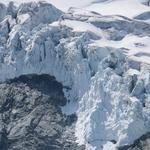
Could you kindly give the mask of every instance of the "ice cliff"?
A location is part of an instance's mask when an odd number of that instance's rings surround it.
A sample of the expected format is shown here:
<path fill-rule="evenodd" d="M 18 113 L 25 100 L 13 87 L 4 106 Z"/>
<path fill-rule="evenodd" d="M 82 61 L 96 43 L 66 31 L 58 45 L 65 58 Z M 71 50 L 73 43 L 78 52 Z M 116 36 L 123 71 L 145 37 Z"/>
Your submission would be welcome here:
<path fill-rule="evenodd" d="M 48 74 L 55 77 L 55 79 L 63 84 L 63 89 L 69 103 L 61 109 L 67 114 L 76 113 L 78 117 L 75 132 L 78 144 L 84 144 L 87 150 L 112 150 L 118 147 L 131 144 L 142 135 L 150 131 L 150 43 L 150 33 L 149 12 L 144 13 L 138 15 L 133 19 L 118 15 L 110 15 L 105 16 L 98 13 L 81 9 L 71 8 L 65 13 L 59 10 L 49 3 L 43 2 L 34 2 L 26 3 L 16 6 L 12 2 L 8 5 L 0 4 L 0 81 L 2 82 L 22 75 L 37 74 Z"/>

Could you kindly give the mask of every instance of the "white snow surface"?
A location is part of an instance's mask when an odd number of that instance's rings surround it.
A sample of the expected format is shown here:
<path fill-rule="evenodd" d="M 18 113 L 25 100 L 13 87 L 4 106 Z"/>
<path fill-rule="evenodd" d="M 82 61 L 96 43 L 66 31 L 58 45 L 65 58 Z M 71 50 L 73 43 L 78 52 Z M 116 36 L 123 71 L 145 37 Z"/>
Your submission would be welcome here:
<path fill-rule="evenodd" d="M 84 10 L 86 8 L 90 9 L 96 5 L 103 5 L 108 6 L 112 4 L 125 2 L 124 0 L 119 0 L 100 2 L 93 4 L 91 0 L 79 3 L 70 1 L 68 5 L 75 6 L 79 4 L 82 9 L 71 8 L 64 13 L 48 3 L 44 2 L 35 2 L 23 4 L 15 6 L 11 3 L 6 5 L 0 4 L 0 81 L 2 82 L 19 76 L 25 74 L 49 74 L 55 77 L 57 81 L 61 82 L 64 87 L 64 92 L 68 100 L 68 104 L 62 109 L 66 114 L 76 113 L 78 117 L 75 130 L 78 144 L 85 144 L 87 150 L 112 150 L 117 148 L 118 146 L 129 145 L 145 133 L 150 132 L 150 23 L 143 19 L 133 19 L 133 16 L 148 10 L 149 7 L 136 0 L 125 1 L 127 5 L 134 4 L 143 9 L 139 12 L 131 11 L 132 17 L 127 18 L 128 15 L 120 16 L 124 14 L 124 10 L 121 14 L 110 9 L 113 12 L 104 15 L 91 11 Z M 126 5 L 121 7 L 127 9 Z M 91 10 L 96 10 L 96 7 Z M 59 1 L 55 0 L 60 4 Z"/>
<path fill-rule="evenodd" d="M 74 7 L 83 8 L 88 10 L 97 12 L 103 15 L 121 15 L 129 17 L 131 17 L 131 18 L 137 15 L 147 11 L 150 11 L 149 7 L 142 4 L 142 2 L 146 2 L 145 3 L 149 0 L 44 0 L 46 1 L 53 4 L 54 5 L 58 8 L 62 10 L 63 11 L 67 11 L 70 7 Z M 37 2 L 40 0 L 14 0 L 15 3 L 19 5 L 21 3 L 29 2 L 33 1 Z M 5 0 L 1 1 L 4 2 L 7 4 L 13 0 Z"/>

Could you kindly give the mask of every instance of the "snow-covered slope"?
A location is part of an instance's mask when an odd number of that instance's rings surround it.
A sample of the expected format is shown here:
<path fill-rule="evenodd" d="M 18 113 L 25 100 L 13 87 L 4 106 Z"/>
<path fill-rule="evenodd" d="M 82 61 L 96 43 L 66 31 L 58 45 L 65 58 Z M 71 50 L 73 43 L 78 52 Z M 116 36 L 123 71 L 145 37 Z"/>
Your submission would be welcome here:
<path fill-rule="evenodd" d="M 102 14 L 103 15 L 121 15 L 126 16 L 131 18 L 137 15 L 147 11 L 150 11 L 149 7 L 147 6 L 149 0 L 45 0 L 50 3 L 51 3 L 63 11 L 67 11 L 70 7 L 74 7 L 83 8 L 88 10 L 97 12 Z M 40 0 L 14 0 L 16 4 L 18 4 L 19 6 L 20 3 L 27 2 L 35 1 L 36 2 Z M 7 5 L 11 0 L 3 0 L 3 3 L 4 1 Z M 147 5 L 142 5 L 145 4 Z"/>
<path fill-rule="evenodd" d="M 88 5 L 94 1 L 96 0 L 81 0 L 83 1 L 76 0 L 78 1 L 72 0 L 45 0 L 50 3 L 51 3 L 57 7 L 58 8 L 64 11 L 66 11 L 70 8 L 68 7 L 82 7 Z M 20 0 L 22 1 L 18 0 L 14 0 L 14 2 L 18 5 L 22 3 L 29 2 L 37 2 L 41 0 Z M 5 2 L 7 4 L 11 1 L 13 0 L 5 0 L 2 2 Z"/>
<path fill-rule="evenodd" d="M 150 42 L 150 25 L 146 18 L 143 20 L 139 18 L 133 19 L 122 16 L 117 12 L 114 12 L 120 15 L 112 15 L 106 16 L 90 11 L 83 9 L 70 8 L 68 12 L 64 13 L 53 6 L 45 2 L 22 4 L 16 7 L 11 2 L 8 7 L 3 4 L 0 5 L 0 82 L 5 81 L 8 79 L 17 77 L 24 74 L 49 74 L 54 77 L 63 84 L 65 96 L 68 98 L 68 104 L 62 110 L 68 114 L 76 112 L 78 117 L 75 133 L 79 144 L 85 144 L 87 150 L 102 150 L 100 149 L 111 150 L 119 146 L 132 144 L 137 139 L 144 134 L 150 131 Z M 125 2 L 119 0 L 113 1 L 105 2 L 106 6 L 112 4 Z M 146 11 L 150 8 L 144 5 L 139 2 L 140 7 L 144 8 L 140 13 Z M 89 9 L 95 5 L 104 5 L 104 1 L 90 6 L 85 5 L 83 6 Z M 127 5 L 130 5 L 129 0 Z M 135 0 L 135 4 L 138 2 Z"/>
<path fill-rule="evenodd" d="M 86 9 L 91 10 L 93 10 L 104 15 L 121 15 L 126 16 L 130 18 L 131 18 L 143 12 L 148 11 L 150 10 L 148 6 L 143 5 L 141 0 L 108 0 L 108 1 L 101 3 L 96 3 L 88 6 Z"/>

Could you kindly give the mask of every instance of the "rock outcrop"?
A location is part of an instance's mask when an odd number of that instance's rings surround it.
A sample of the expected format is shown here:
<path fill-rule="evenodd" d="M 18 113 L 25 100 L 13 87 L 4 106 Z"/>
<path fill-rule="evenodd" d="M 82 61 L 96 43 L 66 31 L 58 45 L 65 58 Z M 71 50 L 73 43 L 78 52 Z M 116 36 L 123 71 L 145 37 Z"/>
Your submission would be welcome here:
<path fill-rule="evenodd" d="M 71 125 L 75 123 L 76 119 L 75 115 L 70 116 L 66 116 L 62 114 L 61 110 L 61 106 L 65 105 L 66 101 L 62 89 L 62 85 L 56 81 L 53 77 L 46 75 L 39 75 L 41 76 L 33 75 L 29 75 L 27 76 L 22 76 L 13 80 L 0 84 L 0 150 L 61 150 L 82 150 L 85 148 L 80 146 L 75 143 L 74 130 L 71 129 Z M 70 133 L 67 132 L 70 131 Z"/>

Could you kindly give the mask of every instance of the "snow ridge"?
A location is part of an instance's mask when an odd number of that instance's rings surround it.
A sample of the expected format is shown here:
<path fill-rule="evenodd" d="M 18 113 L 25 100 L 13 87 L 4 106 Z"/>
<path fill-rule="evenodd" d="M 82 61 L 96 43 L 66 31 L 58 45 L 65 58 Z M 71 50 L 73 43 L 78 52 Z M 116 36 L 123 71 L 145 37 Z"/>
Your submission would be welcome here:
<path fill-rule="evenodd" d="M 98 13 L 89 11 L 82 9 L 70 8 L 67 13 L 64 13 L 48 3 L 44 2 L 31 2 L 15 6 L 12 2 L 8 5 L 0 4 L 0 34 L 0 82 L 27 74 L 49 74 L 55 77 L 57 81 L 61 82 L 64 87 L 64 92 L 68 100 L 68 104 L 61 110 L 68 114 L 76 112 L 78 116 L 76 127 L 76 136 L 79 144 L 85 144 L 87 150 L 112 149 L 124 145 L 132 144 L 138 138 L 149 131 L 150 127 L 150 54 L 149 50 L 150 46 L 150 23 L 138 17 L 134 19 L 130 19 L 126 17 L 118 15 L 104 16 Z"/>

